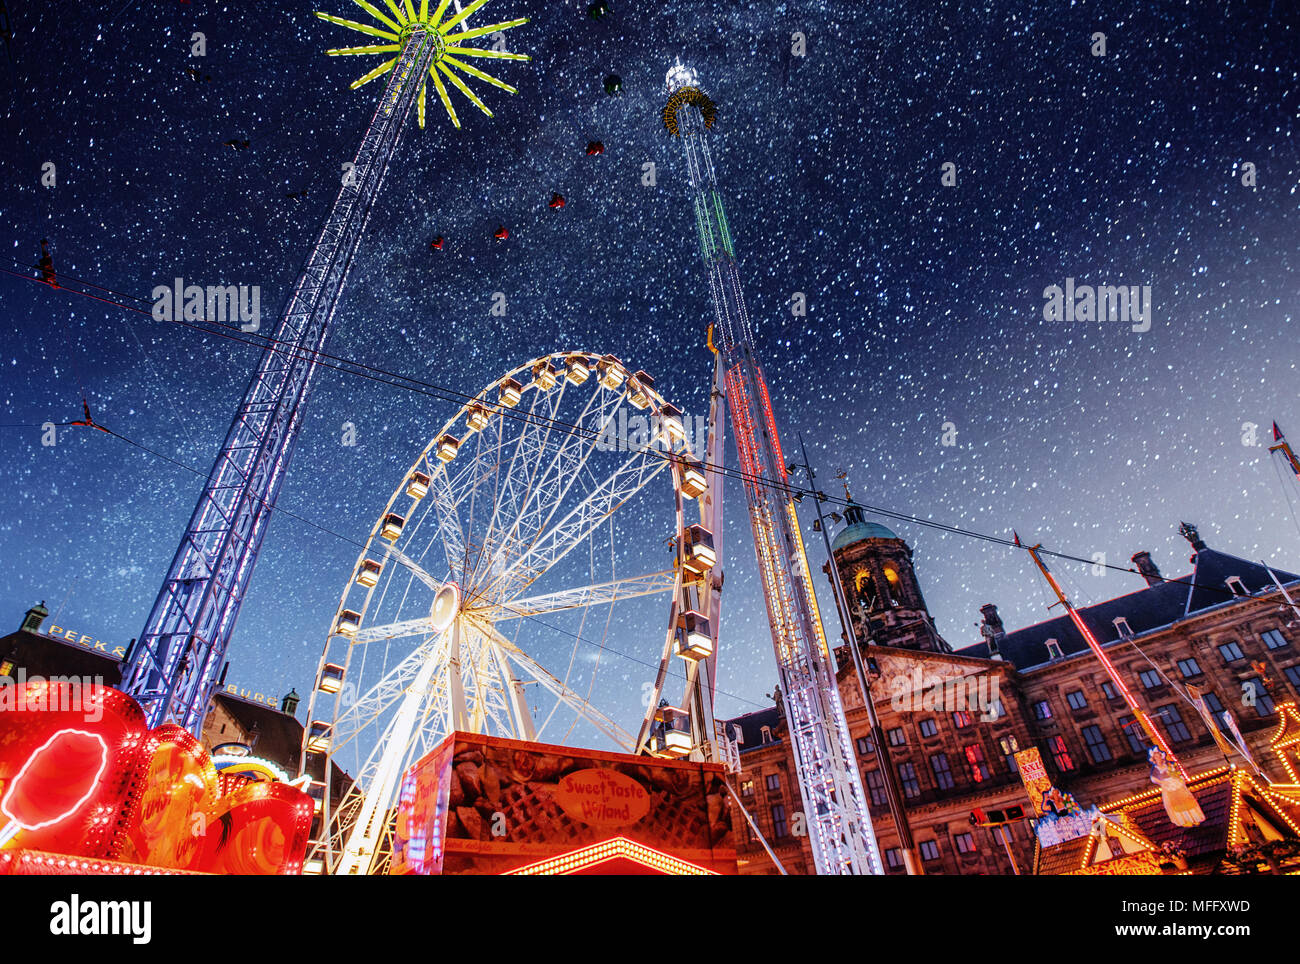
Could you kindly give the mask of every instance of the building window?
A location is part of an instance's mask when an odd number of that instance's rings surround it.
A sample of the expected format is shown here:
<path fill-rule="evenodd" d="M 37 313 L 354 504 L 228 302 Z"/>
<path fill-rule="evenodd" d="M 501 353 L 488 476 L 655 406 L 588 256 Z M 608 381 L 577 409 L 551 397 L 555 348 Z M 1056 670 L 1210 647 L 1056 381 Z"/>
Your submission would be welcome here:
<path fill-rule="evenodd" d="M 1122 731 L 1126 737 L 1133 753 L 1142 756 L 1146 756 L 1149 746 L 1146 740 L 1146 735 L 1141 726 L 1131 714 L 1120 717 L 1118 722 Z"/>
<path fill-rule="evenodd" d="M 952 714 L 954 724 L 957 729 L 961 729 L 970 726 L 972 722 L 972 717 L 970 713 L 966 711 L 957 711 Z"/>
<path fill-rule="evenodd" d="M 1244 655 L 1239 645 L 1235 641 L 1219 645 L 1217 648 L 1225 663 L 1232 663 L 1243 659 Z"/>
<path fill-rule="evenodd" d="M 1082 728 L 1081 732 L 1084 739 L 1087 753 L 1093 764 L 1099 764 L 1112 759 L 1108 746 L 1098 725 L 1090 725 Z"/>
<path fill-rule="evenodd" d="M 904 864 L 900 848 L 886 848 L 885 855 L 887 865 L 890 870 L 898 870 L 903 868 Z"/>
<path fill-rule="evenodd" d="M 9 660 L 0 661 L 0 676 L 11 677 L 15 665 L 13 661 Z"/>
<path fill-rule="evenodd" d="M 751 797 L 754 795 L 754 782 L 751 778 L 743 781 L 741 785 L 741 790 L 742 796 Z"/>
<path fill-rule="evenodd" d="M 888 800 L 883 774 L 879 770 L 873 769 L 864 772 L 865 782 L 869 793 L 871 805 L 878 807 L 885 806 Z"/>
<path fill-rule="evenodd" d="M 857 751 L 860 756 L 869 756 L 874 755 L 874 745 L 869 737 L 860 737 L 856 739 L 856 745 Z"/>
<path fill-rule="evenodd" d="M 1042 700 L 1033 704 L 1033 712 L 1035 719 L 1042 721 L 1052 718 L 1052 713 L 1050 703 L 1046 700 Z"/>
<path fill-rule="evenodd" d="M 1287 641 L 1280 631 L 1276 630 L 1270 630 L 1262 633 L 1262 638 L 1269 650 L 1274 650 L 1283 648 L 1288 645 Z"/>
<path fill-rule="evenodd" d="M 1048 654 L 1049 660 L 1055 660 L 1063 658 L 1063 654 L 1058 640 L 1054 638 L 1046 640 L 1045 644 Z"/>
<path fill-rule="evenodd" d="M 1209 709 L 1216 720 L 1220 719 L 1220 714 L 1225 710 L 1216 693 L 1207 690 L 1202 696 L 1203 701 L 1207 709 Z"/>
<path fill-rule="evenodd" d="M 924 861 L 933 861 L 939 859 L 939 848 L 936 840 L 921 841 L 919 847 L 921 856 Z"/>
<path fill-rule="evenodd" d="M 782 839 L 788 835 L 788 827 L 785 807 L 781 804 L 777 804 L 772 806 L 771 810 L 775 836 Z"/>
<path fill-rule="evenodd" d="M 990 778 L 991 774 L 981 745 L 977 744 L 964 746 L 964 751 L 970 770 L 972 780 L 978 784 Z"/>
<path fill-rule="evenodd" d="M 1018 773 L 1018 766 L 1015 757 L 1016 752 L 1018 752 L 1018 742 L 1015 736 L 1007 736 L 999 739 L 999 745 L 1007 764 L 1009 772 L 1012 774 Z"/>
<path fill-rule="evenodd" d="M 771 773 L 766 775 L 765 781 L 766 783 L 766 789 L 770 792 L 776 793 L 780 791 L 780 778 L 778 773 Z"/>
<path fill-rule="evenodd" d="M 1165 724 L 1170 740 L 1175 743 L 1185 742 L 1191 739 L 1191 734 L 1183 720 L 1177 705 L 1169 704 L 1165 706 L 1157 708 L 1156 714 Z"/>
<path fill-rule="evenodd" d="M 1101 682 L 1100 687 L 1104 697 L 1108 700 L 1114 700 L 1118 698 L 1118 695 L 1113 685 L 1110 681 Z"/>
<path fill-rule="evenodd" d="M 894 728 L 889 730 L 887 734 L 889 745 L 895 747 L 899 747 L 905 745 L 905 736 L 902 728 Z"/>
<path fill-rule="evenodd" d="M 1048 742 L 1049 748 L 1058 770 L 1063 773 L 1072 771 L 1075 767 L 1063 737 L 1058 735 L 1050 738 Z"/>
<path fill-rule="evenodd" d="M 1250 706 L 1253 702 L 1256 713 L 1260 716 L 1269 716 L 1275 714 L 1275 705 L 1259 677 L 1242 680 L 1243 703 Z"/>
<path fill-rule="evenodd" d="M 1084 710 L 1087 706 L 1087 701 L 1084 693 L 1080 690 L 1067 692 L 1066 697 L 1068 705 L 1073 709 L 1078 710 Z"/>
<path fill-rule="evenodd" d="M 1140 673 L 1139 677 L 1142 684 L 1146 689 L 1152 689 L 1163 685 L 1163 680 L 1158 670 L 1150 669 Z"/>
<path fill-rule="evenodd" d="M 1006 716 L 1006 712 L 1001 700 L 998 698 L 991 701 L 985 711 L 985 720 L 990 721 L 1002 718 Z"/>
<path fill-rule="evenodd" d="M 933 719 L 929 718 L 920 721 L 918 725 L 921 736 L 925 738 L 934 737 L 938 733 L 937 725 Z"/>
<path fill-rule="evenodd" d="M 1118 637 L 1122 639 L 1132 638 L 1134 634 L 1128 622 L 1126 617 L 1116 617 L 1113 621 Z"/>
<path fill-rule="evenodd" d="M 1294 688 L 1300 691 L 1300 666 L 1293 666 L 1285 669 L 1284 673 Z"/>
<path fill-rule="evenodd" d="M 930 756 L 930 763 L 935 779 L 936 786 L 942 790 L 952 789 L 955 785 L 955 781 L 952 775 L 949 762 L 946 753 L 938 753 Z"/>
<path fill-rule="evenodd" d="M 920 786 L 914 765 L 910 762 L 899 763 L 897 768 L 901 786 L 905 796 L 910 799 L 920 795 Z"/>
<path fill-rule="evenodd" d="M 969 854 L 976 852 L 976 846 L 973 834 L 968 832 L 955 834 L 953 838 L 954 843 L 959 854 Z"/>
<path fill-rule="evenodd" d="M 1177 666 L 1183 677 L 1188 678 L 1201 675 L 1202 671 L 1196 659 L 1188 657 L 1177 661 Z"/>
<path fill-rule="evenodd" d="M 763 744 L 774 742 L 774 739 L 770 725 L 763 725 L 760 729 L 760 742 Z"/>
<path fill-rule="evenodd" d="M 1245 596 L 1249 594 L 1243 582 L 1239 576 L 1232 575 L 1226 578 L 1225 583 L 1228 588 L 1234 596 Z"/>

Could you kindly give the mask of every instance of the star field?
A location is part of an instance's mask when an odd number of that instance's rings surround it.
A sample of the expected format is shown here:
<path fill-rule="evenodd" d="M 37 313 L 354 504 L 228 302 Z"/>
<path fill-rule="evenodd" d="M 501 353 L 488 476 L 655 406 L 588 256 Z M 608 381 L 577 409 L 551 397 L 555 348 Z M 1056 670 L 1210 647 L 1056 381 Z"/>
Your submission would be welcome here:
<path fill-rule="evenodd" d="M 680 56 L 720 107 L 711 144 L 787 459 L 803 434 L 821 486 L 837 496 L 839 471 L 862 502 L 1009 538 L 1012 530 L 1055 549 L 1120 565 L 1145 548 L 1169 577 L 1187 571 L 1178 520 L 1195 522 L 1211 547 L 1296 569 L 1300 532 L 1266 447 L 1271 419 L 1300 439 L 1296 297 L 1300 293 L 1297 23 L 1284 3 L 1235 3 L 1228 13 L 1201 3 L 780 3 L 618 2 L 608 19 L 589 20 L 583 4 L 495 0 L 493 17 L 531 16 L 507 41 L 533 61 L 490 65 L 519 95 L 474 86 L 497 116 L 490 121 L 454 92 L 462 131 L 431 105 L 428 131 L 408 122 L 335 319 L 329 352 L 469 394 L 540 353 L 573 348 L 618 355 L 690 415 L 706 413 L 712 361 L 703 341 L 710 308 L 678 146 L 660 125 L 664 71 Z M 381 82 L 349 92 L 365 58 L 326 58 L 323 50 L 352 40 L 312 15 L 312 3 L 183 3 L 50 5 L 13 11 L 12 60 L 0 74 L 6 148 L 0 155 L 0 268 L 32 265 L 49 237 L 58 271 L 139 297 L 170 281 L 261 286 L 264 331 L 287 296 L 376 103 Z M 138 634 L 257 355 L 253 349 L 0 274 L 0 446 L 1 617 L 15 628 L 25 608 L 44 598 L 58 623 L 118 644 Z M 267 693 L 306 692 L 358 545 L 407 467 L 456 406 L 327 370 L 320 374 L 279 506 L 338 535 L 281 515 L 272 522 L 232 643 L 230 679 Z M 978 606 L 997 602 L 1009 630 L 1046 617 L 1047 590 L 1027 557 L 988 543 L 880 518 L 906 540 L 939 631 L 954 648 L 977 642 Z M 727 486 L 719 716 L 764 706 L 776 676 L 740 485 Z M 1066 281 L 1152 286 L 1152 329 L 1137 333 L 1121 322 L 1045 322 L 1043 289 Z M 619 718 L 639 717 L 644 664 L 604 656 L 595 702 Z M 1142 588 L 1138 575 L 1053 566 L 1080 605 Z M 41 445 L 41 423 L 80 419 L 82 390 L 98 422 L 195 470 L 190 473 L 98 432 L 64 427 L 55 446 Z M 838 637 L 819 536 L 805 532 L 830 637 Z M 614 650 L 656 660 L 661 626 L 611 640 Z M 193 31 L 206 34 L 207 56 L 189 57 Z M 619 97 L 601 89 L 610 72 L 624 81 Z M 57 186 L 41 186 L 44 162 L 56 164 Z M 340 444 L 345 421 L 357 426 L 357 446 Z M 495 292 L 506 295 L 505 317 L 490 313 Z M 806 295 L 807 315 L 791 312 L 794 292 Z M 318 7 L 352 17 L 343 0 Z"/>

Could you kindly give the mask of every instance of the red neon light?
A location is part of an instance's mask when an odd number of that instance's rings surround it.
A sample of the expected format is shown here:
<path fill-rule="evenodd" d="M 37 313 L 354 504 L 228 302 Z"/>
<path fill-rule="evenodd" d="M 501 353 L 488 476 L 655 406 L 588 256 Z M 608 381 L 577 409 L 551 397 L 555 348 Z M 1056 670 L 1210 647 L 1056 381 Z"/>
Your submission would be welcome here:
<path fill-rule="evenodd" d="M 0 832 L 0 847 L 20 830 L 36 830 L 56 824 L 80 810 L 93 796 L 108 765 L 108 747 L 100 734 L 74 729 L 63 729 L 54 734 L 28 758 L 14 778 L 0 806 L 0 811 L 12 822 Z M 94 775 L 86 779 L 93 767 Z"/>

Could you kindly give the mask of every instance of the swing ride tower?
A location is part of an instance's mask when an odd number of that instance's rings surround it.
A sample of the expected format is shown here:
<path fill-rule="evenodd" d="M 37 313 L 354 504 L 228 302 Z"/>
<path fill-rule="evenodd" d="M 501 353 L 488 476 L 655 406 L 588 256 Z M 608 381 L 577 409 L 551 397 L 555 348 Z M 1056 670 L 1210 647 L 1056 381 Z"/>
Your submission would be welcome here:
<path fill-rule="evenodd" d="M 378 25 L 360 23 L 320 13 L 321 18 L 377 39 L 372 45 L 328 50 L 329 55 L 394 54 L 350 85 L 354 89 L 387 74 L 386 87 L 352 164 L 345 169 L 340 190 L 246 389 L 137 643 L 130 649 L 122 687 L 142 704 L 150 727 L 172 720 L 197 734 L 219 681 L 232 632 L 299 433 L 304 409 L 339 299 L 411 107 L 417 106 L 419 125 L 424 127 L 427 83 L 430 78 L 455 127 L 460 127 L 444 78 L 490 117 L 491 112 L 458 75 L 477 78 L 514 94 L 516 89 L 459 59 L 466 56 L 527 61 L 528 56 L 464 46 L 464 42 L 528 22 L 526 17 L 469 30 L 463 22 L 489 0 L 477 0 L 448 13 L 452 0 L 440 0 L 431 13 L 429 0 L 386 1 L 388 15 L 366 0 L 354 0 Z"/>
<path fill-rule="evenodd" d="M 819 874 L 878 874 L 883 872 L 836 682 L 836 666 L 824 636 L 765 379 L 754 350 L 752 332 L 743 297 L 734 247 L 709 149 L 708 132 L 716 120 L 716 104 L 699 88 L 694 71 L 678 63 L 667 74 L 668 99 L 661 116 L 668 133 L 681 141 L 689 176 L 689 188 L 714 311 L 713 338 L 724 374 L 724 389 L 743 474 L 761 579 L 779 672 L 785 709 L 815 865 Z"/>

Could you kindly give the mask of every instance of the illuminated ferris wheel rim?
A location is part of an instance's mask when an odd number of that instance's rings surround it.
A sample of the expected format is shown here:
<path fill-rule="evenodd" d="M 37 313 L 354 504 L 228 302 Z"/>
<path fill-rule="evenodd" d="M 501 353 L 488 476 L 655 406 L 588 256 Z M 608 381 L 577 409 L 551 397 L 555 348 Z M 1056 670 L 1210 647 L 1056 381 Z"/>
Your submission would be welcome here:
<path fill-rule="evenodd" d="M 713 562 L 711 535 L 701 526 L 685 525 L 684 500 L 699 497 L 706 489 L 702 465 L 691 449 L 680 411 L 662 397 L 645 371 L 630 372 L 616 356 L 569 350 L 539 356 L 496 379 L 452 415 L 414 461 L 380 513 L 342 594 L 320 662 L 304 740 L 303 771 L 312 753 L 324 754 L 324 779 L 314 786 L 326 833 L 333 833 L 329 788 L 337 756 L 368 730 L 377 742 L 356 774 L 358 807 L 372 822 L 391 808 L 396 776 L 454 729 L 495 730 L 516 738 L 535 739 L 516 670 L 608 737 L 624 752 L 636 751 L 642 743 L 566 685 L 494 629 L 498 621 L 606 605 L 635 597 L 672 592 L 673 600 L 654 696 L 661 695 L 666 664 L 674 654 L 695 662 L 711 654 L 716 638 L 683 594 L 683 581 L 701 580 Z M 574 547 L 596 535 L 587 517 L 602 524 L 665 468 L 671 468 L 678 539 L 672 569 L 536 595 L 522 595 Z M 619 467 L 552 527 L 556 507 L 545 513 L 533 490 L 559 481 L 564 453 L 582 470 L 602 439 L 613 441 Z M 474 472 L 490 433 L 500 460 L 484 473 L 499 472 L 487 535 L 472 561 L 466 532 L 444 523 L 483 482 Z M 366 619 L 381 579 L 397 580 L 405 570 L 408 592 L 419 583 L 433 593 L 428 615 L 394 623 Z M 417 644 L 349 706 L 340 705 L 345 680 L 357 672 L 354 659 L 366 646 L 414 636 Z M 523 455 L 533 475 L 499 526 L 501 482 L 510 476 L 530 435 L 544 441 Z M 625 404 L 651 414 L 651 442 L 637 447 L 609 431 Z M 595 387 L 576 425 L 559 418 L 564 391 L 591 382 Z M 323 848 L 330 870 L 364 863 L 366 849 L 338 841 Z M 447 579 L 427 571 L 422 559 L 439 540 L 447 552 Z M 417 559 L 410 553 L 418 528 L 434 518 L 435 535 Z M 513 540 L 530 509 L 542 521 L 524 545 Z M 681 739 L 653 746 L 665 755 L 685 755 Z M 479 685 L 479 671 L 493 680 L 473 701 L 464 683 Z M 422 688 L 433 694 L 404 716 L 413 691 Z M 557 488 L 561 501 L 578 482 L 575 477 Z M 374 760 L 381 747 L 400 744 L 385 760 Z M 421 503 L 425 505 L 408 541 L 403 541 Z M 425 738 L 416 746 L 410 729 L 419 726 Z M 650 706 L 641 733 L 659 715 Z M 580 513 L 599 494 L 598 508 Z M 479 660 L 461 682 L 467 661 Z M 506 446 L 507 425 L 518 431 Z M 332 708 L 322 712 L 321 701 L 331 697 Z M 341 662 L 330 657 L 346 646 Z M 550 538 L 556 530 L 572 539 Z M 622 486 L 610 483 L 628 473 Z M 363 603 L 352 602 L 363 589 Z"/>

